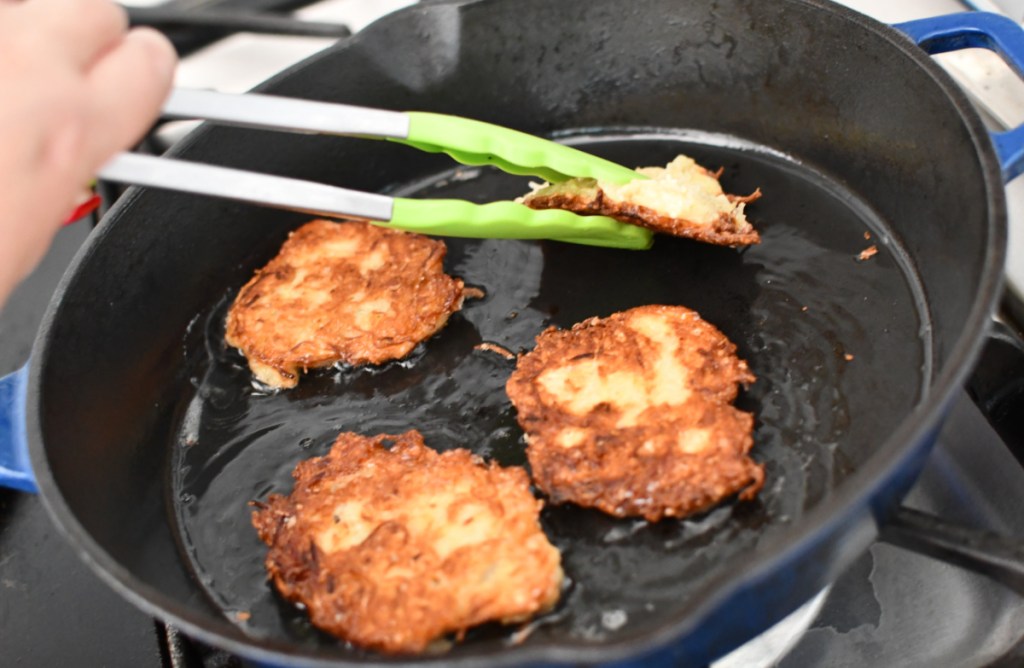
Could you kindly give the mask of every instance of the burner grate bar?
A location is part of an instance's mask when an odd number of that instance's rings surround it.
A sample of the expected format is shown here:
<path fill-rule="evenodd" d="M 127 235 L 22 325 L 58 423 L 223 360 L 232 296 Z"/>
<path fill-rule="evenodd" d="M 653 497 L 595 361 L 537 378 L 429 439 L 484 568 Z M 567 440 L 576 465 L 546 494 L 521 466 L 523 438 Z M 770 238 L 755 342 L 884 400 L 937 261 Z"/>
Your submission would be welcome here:
<path fill-rule="evenodd" d="M 170 0 L 153 7 L 133 7 L 129 1 L 124 3 L 130 15 L 141 16 L 151 12 L 150 16 L 166 18 L 173 15 L 192 15 L 196 17 L 187 26 L 169 21 L 161 25 L 161 29 L 174 45 L 180 56 L 188 55 L 216 41 L 238 32 L 250 32 L 327 37 L 344 37 L 351 33 L 346 26 L 336 26 L 330 34 L 296 31 L 301 30 L 300 21 L 279 15 L 315 4 L 320 0 Z M 276 20 L 290 25 L 287 30 L 275 30 L 270 27 Z M 226 20 L 217 23 L 215 16 Z M 148 23 L 132 21 L 136 24 L 151 25 Z M 204 22 L 203 15 L 209 17 L 209 22 Z M 310 31 L 323 28 L 310 27 Z"/>

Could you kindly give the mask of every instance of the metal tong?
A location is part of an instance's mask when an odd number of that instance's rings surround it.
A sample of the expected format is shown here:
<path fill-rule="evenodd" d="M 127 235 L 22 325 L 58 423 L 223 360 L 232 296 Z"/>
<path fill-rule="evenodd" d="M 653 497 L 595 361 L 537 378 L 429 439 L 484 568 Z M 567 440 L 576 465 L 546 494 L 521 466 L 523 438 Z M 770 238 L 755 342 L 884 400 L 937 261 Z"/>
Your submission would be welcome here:
<path fill-rule="evenodd" d="M 551 239 L 581 244 L 632 249 L 647 249 L 652 243 L 651 231 L 602 216 L 582 216 L 560 210 L 534 210 L 515 202 L 502 201 L 479 205 L 463 200 L 408 199 L 346 189 L 337 186 L 155 156 L 122 153 L 100 169 L 100 179 L 230 199 L 330 217 L 356 218 L 404 230 L 436 235 L 483 238 Z M 642 177 L 634 171 L 566 146 L 499 126 L 459 117 L 422 112 L 399 112 L 254 94 L 239 95 L 197 90 L 176 89 L 162 109 L 165 117 L 205 120 L 227 124 L 304 133 L 382 138 L 430 152 L 444 152 L 464 165 L 492 165 L 512 174 L 537 176 L 553 183 L 573 177 L 588 177 L 618 184 Z"/>

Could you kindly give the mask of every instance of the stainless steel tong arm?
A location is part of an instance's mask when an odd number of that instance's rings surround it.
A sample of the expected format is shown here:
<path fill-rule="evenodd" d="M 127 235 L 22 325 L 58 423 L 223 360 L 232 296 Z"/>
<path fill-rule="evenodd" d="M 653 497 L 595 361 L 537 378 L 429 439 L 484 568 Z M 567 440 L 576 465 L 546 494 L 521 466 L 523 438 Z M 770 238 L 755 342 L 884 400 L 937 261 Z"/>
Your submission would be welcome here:
<path fill-rule="evenodd" d="M 99 177 L 106 180 L 218 197 L 321 215 L 354 217 L 377 221 L 388 221 L 392 219 L 393 201 L 390 197 L 295 179 L 160 157 L 122 153 L 101 168 Z M 405 139 L 409 133 L 409 116 L 400 112 L 253 94 L 235 95 L 203 90 L 175 89 L 164 106 L 164 117 L 200 119 L 234 125 L 311 134 L 328 134 Z"/>
<path fill-rule="evenodd" d="M 99 177 L 106 180 L 222 198 L 330 217 L 350 217 L 376 221 L 391 221 L 393 214 L 393 198 L 383 195 L 352 190 L 320 183 L 217 166 L 146 155 L 121 153 L 99 170 Z"/>
<path fill-rule="evenodd" d="M 174 89 L 163 107 L 163 116 L 184 119 L 199 119 L 258 128 L 316 134 L 325 134 L 406 139 L 409 134 L 410 120 L 407 113 L 346 105 L 255 94 L 234 95 L 212 91 L 188 89 Z"/>

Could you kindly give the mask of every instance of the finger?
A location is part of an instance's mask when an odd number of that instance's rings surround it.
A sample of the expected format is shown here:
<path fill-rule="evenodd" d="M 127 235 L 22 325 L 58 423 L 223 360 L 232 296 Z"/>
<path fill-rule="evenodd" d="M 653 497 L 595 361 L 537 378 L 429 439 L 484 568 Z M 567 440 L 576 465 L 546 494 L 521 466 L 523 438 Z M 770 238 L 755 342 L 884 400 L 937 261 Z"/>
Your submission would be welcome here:
<path fill-rule="evenodd" d="M 87 75 L 90 102 L 88 143 L 87 152 L 93 167 L 97 168 L 116 152 L 127 148 L 140 139 L 157 117 L 170 88 L 176 62 L 176 54 L 170 42 L 156 31 L 145 28 L 131 30 L 118 45 L 104 55 Z"/>
<path fill-rule="evenodd" d="M 82 68 L 88 67 L 108 49 L 115 45 L 128 28 L 127 12 L 118 5 L 108 0 L 26 0 L 20 7 L 27 21 L 25 26 L 37 32 L 56 49 L 69 56 L 73 65 Z"/>

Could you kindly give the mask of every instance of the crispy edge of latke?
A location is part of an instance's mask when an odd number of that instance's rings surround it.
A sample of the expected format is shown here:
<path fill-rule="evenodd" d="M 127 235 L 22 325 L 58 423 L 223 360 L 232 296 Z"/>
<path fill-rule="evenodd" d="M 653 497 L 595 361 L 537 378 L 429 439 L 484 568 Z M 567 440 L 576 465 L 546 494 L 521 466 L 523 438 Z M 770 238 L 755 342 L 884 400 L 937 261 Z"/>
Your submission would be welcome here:
<path fill-rule="evenodd" d="M 243 354 L 255 379 L 274 390 L 292 389 L 298 385 L 301 375 L 312 369 L 324 368 L 339 363 L 355 365 L 377 365 L 407 357 L 417 345 L 429 339 L 443 329 L 452 315 L 461 309 L 465 299 L 484 295 L 478 288 L 467 288 L 463 279 L 449 275 L 444 271 L 443 264 L 447 249 L 443 241 L 422 235 L 387 228 L 356 220 L 331 221 L 324 219 L 313 219 L 291 231 L 277 253 L 242 286 L 228 310 L 225 328 L 225 342 Z M 274 286 L 261 290 L 262 282 L 274 280 L 285 281 L 286 277 L 282 275 L 295 268 L 284 260 L 296 245 L 300 248 L 307 241 L 300 238 L 307 232 L 322 224 L 348 224 L 383 233 L 408 235 L 428 241 L 432 246 L 427 263 L 437 258 L 440 276 L 451 281 L 453 287 L 439 310 L 432 330 L 424 336 L 407 336 L 388 345 L 375 345 L 382 350 L 398 346 L 398 352 L 372 356 L 341 355 L 339 351 L 331 355 L 296 361 L 286 360 L 282 354 L 269 353 L 254 344 L 259 338 L 249 332 L 243 323 L 244 318 L 238 309 L 244 309 L 262 296 L 274 292 Z"/>
<path fill-rule="evenodd" d="M 548 195 L 529 194 L 522 200 L 525 205 L 535 209 L 562 209 L 585 215 L 601 215 L 611 217 L 622 222 L 647 228 L 653 231 L 712 244 L 736 248 L 758 244 L 762 241 L 759 233 L 748 221 L 741 226 L 734 215 L 722 213 L 709 224 L 700 224 L 684 219 L 666 216 L 650 208 L 628 202 L 615 202 L 606 197 L 604 190 L 597 184 L 594 196 L 560 194 Z M 752 202 L 761 197 L 761 192 L 758 188 L 754 193 L 746 196 L 724 195 L 734 202 Z"/>
<path fill-rule="evenodd" d="M 575 324 L 569 330 L 550 326 L 539 335 L 534 349 L 519 356 L 516 367 L 506 383 L 506 391 L 517 412 L 517 420 L 526 434 L 528 458 L 535 483 L 556 504 L 569 502 L 586 507 L 593 507 L 616 517 L 641 516 L 652 522 L 668 517 L 682 518 L 704 511 L 735 496 L 743 501 L 753 500 L 764 484 L 764 466 L 748 456 L 753 444 L 754 416 L 733 406 L 741 385 L 747 387 L 757 380 L 746 362 L 736 354 L 736 345 L 720 330 L 692 309 L 680 306 L 646 305 L 614 313 L 606 317 L 592 317 Z M 726 493 L 688 495 L 696 500 L 672 507 L 665 504 L 637 503 L 637 499 L 605 502 L 622 495 L 607 495 L 607 489 L 625 489 L 621 475 L 618 482 L 607 484 L 599 480 L 585 480 L 569 489 L 557 479 L 573 473 L 579 468 L 579 449 L 574 445 L 567 454 L 554 439 L 566 426 L 588 429 L 542 398 L 537 381 L 541 374 L 554 366 L 548 358 L 563 358 L 565 363 L 595 354 L 591 352 L 568 353 L 574 338 L 583 332 L 614 323 L 616 327 L 628 327 L 629 316 L 641 312 L 660 312 L 665 309 L 681 309 L 695 319 L 704 330 L 700 337 L 715 345 L 714 368 L 720 368 L 723 360 L 728 362 L 728 375 L 723 388 L 691 387 L 693 395 L 706 399 L 703 403 L 708 409 L 725 413 L 746 424 L 735 432 L 728 462 L 740 470 L 739 482 L 729 485 Z M 628 428 L 623 431 L 642 431 L 637 428 Z M 589 420 L 593 411 L 583 418 Z"/>
<path fill-rule="evenodd" d="M 583 443 L 567 452 L 554 442 L 555 429 L 535 433 L 527 452 L 536 486 L 543 490 L 553 504 L 569 503 L 599 510 L 616 518 L 639 517 L 654 523 L 666 518 L 683 519 L 711 509 L 733 497 L 741 501 L 753 501 L 764 485 L 764 466 L 748 456 L 753 446 L 752 430 L 754 419 L 752 415 L 727 404 L 707 406 L 711 410 L 727 414 L 729 419 L 745 423 L 729 430 L 734 444 L 725 457 L 720 457 L 718 452 L 698 457 L 691 467 L 693 471 L 713 469 L 715 486 L 689 484 L 700 474 L 680 475 L 674 468 L 670 486 L 662 486 L 648 496 L 637 495 L 634 490 L 647 488 L 648 484 L 664 482 L 664 457 L 641 458 L 628 451 L 619 458 L 629 460 L 621 465 L 603 464 L 599 471 L 602 475 L 589 475 L 581 470 L 580 462 L 592 449 Z M 641 440 L 650 433 L 641 429 L 630 429 L 637 434 L 636 442 Z M 715 423 L 720 429 L 723 424 L 720 416 Z"/>
<path fill-rule="evenodd" d="M 278 592 L 286 599 L 303 605 L 315 626 L 355 645 L 391 654 L 412 654 L 422 652 L 451 633 L 460 642 L 468 628 L 490 621 L 511 624 L 522 622 L 552 609 L 560 599 L 563 577 L 560 552 L 548 539 L 540 524 L 539 515 L 544 503 L 530 492 L 530 478 L 522 467 L 503 467 L 462 448 L 441 452 L 429 448 L 418 431 L 413 429 L 398 435 L 385 434 L 369 437 L 351 432 L 341 432 L 326 455 L 300 461 L 293 470 L 294 488 L 289 495 L 271 494 L 265 502 L 253 501 L 252 522 L 261 540 L 270 547 L 265 560 L 266 569 Z M 511 610 L 500 616 L 483 605 L 477 606 L 458 624 L 449 624 L 421 633 L 409 633 L 393 642 L 376 634 L 373 619 L 367 627 L 333 628 L 317 622 L 319 590 L 303 587 L 311 579 L 324 579 L 322 563 L 332 558 L 320 551 L 312 537 L 323 505 L 332 509 L 339 500 L 329 496 L 316 504 L 310 499 L 317 494 L 316 486 L 341 478 L 352 479 L 370 460 L 378 467 L 395 467 L 387 472 L 388 482 L 412 460 L 414 466 L 441 471 L 439 478 L 457 478 L 469 470 L 488 479 L 474 481 L 473 491 L 478 491 L 481 483 L 491 482 L 503 513 L 508 510 L 510 491 L 520 494 L 516 524 L 529 524 L 529 531 L 518 533 L 529 546 L 527 565 L 535 567 L 546 558 L 555 560 L 548 581 L 531 588 L 529 609 Z M 400 528 L 408 539 L 408 532 L 404 525 L 382 519 L 373 524 L 374 528 L 360 544 L 346 549 L 352 558 L 341 562 L 350 576 L 360 569 L 353 561 L 368 543 L 387 541 L 387 534 Z M 444 571 L 464 561 L 466 545 L 443 560 L 440 566 Z M 297 512 L 311 506 L 305 520 L 296 519 Z M 398 457 L 402 460 L 388 459 L 382 465 L 380 457 Z M 326 576 L 330 582 L 334 576 L 329 571 Z"/>

